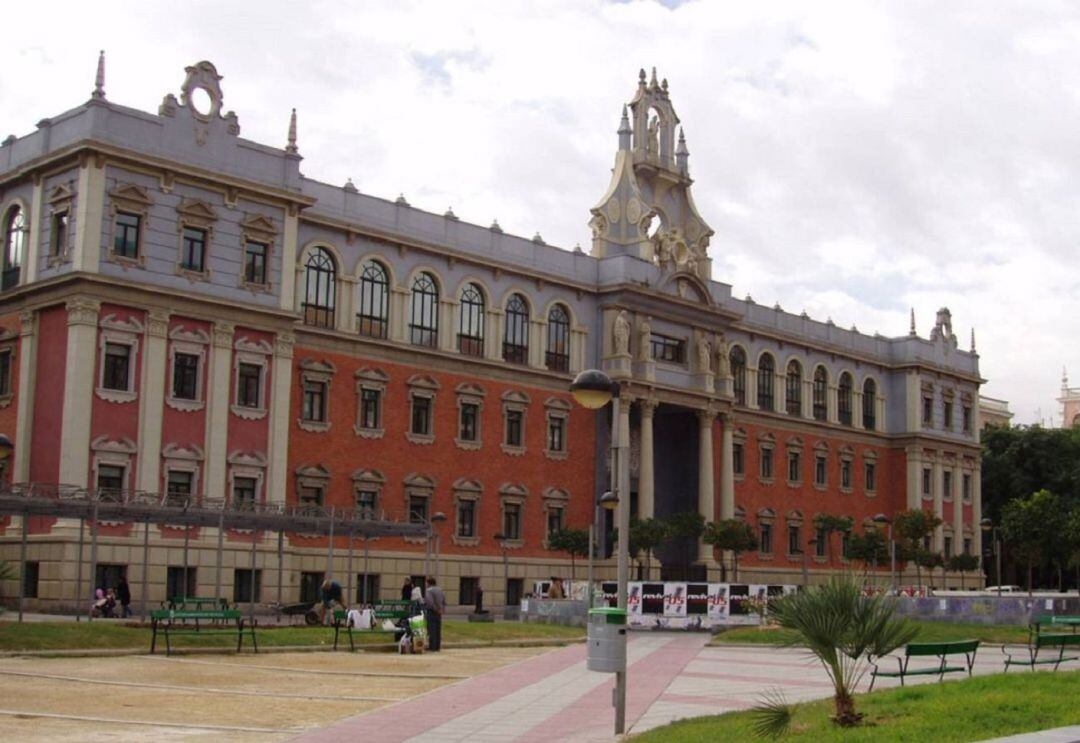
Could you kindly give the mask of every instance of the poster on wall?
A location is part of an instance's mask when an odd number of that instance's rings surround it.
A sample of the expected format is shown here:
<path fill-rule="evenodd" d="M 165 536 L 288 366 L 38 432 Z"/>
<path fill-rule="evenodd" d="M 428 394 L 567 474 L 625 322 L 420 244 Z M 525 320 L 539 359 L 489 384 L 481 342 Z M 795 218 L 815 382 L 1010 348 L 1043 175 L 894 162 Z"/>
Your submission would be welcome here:
<path fill-rule="evenodd" d="M 686 595 L 687 583 L 664 583 L 664 607 L 663 614 L 668 617 L 686 617 Z"/>
<path fill-rule="evenodd" d="M 711 623 L 721 623 L 727 620 L 729 600 L 728 600 L 729 584 L 709 584 L 708 589 L 708 609 L 707 616 Z"/>
<path fill-rule="evenodd" d="M 692 584 L 687 584 L 686 614 L 690 616 L 708 617 L 708 602 L 710 586 L 707 584 Z"/>
<path fill-rule="evenodd" d="M 664 613 L 664 599 L 665 587 L 663 583 L 650 582 L 641 584 L 642 600 L 641 614 L 659 615 Z"/>

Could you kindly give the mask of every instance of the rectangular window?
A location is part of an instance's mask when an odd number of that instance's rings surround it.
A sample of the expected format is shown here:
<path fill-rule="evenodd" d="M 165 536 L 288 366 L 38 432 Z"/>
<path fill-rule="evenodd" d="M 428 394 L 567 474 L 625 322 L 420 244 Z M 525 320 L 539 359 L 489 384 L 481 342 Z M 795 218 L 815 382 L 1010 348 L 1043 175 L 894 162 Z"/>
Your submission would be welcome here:
<path fill-rule="evenodd" d="M 257 479 L 253 477 L 233 477 L 233 507 L 237 510 L 253 510 L 256 499 L 257 483 Z"/>
<path fill-rule="evenodd" d="M 411 422 L 411 433 L 418 435 L 428 436 L 432 435 L 432 425 L 431 412 L 432 402 L 431 398 L 417 396 L 412 399 Z"/>
<path fill-rule="evenodd" d="M 922 474 L 922 495 L 929 497 L 932 493 L 932 469 L 924 466 Z"/>
<path fill-rule="evenodd" d="M 139 258 L 140 245 L 139 244 L 141 219 L 140 215 L 124 212 L 117 212 L 116 217 L 113 251 L 116 256 L 134 260 Z"/>
<path fill-rule="evenodd" d="M 68 242 L 68 236 L 69 216 L 67 211 L 62 211 L 52 215 L 51 226 L 51 236 L 50 243 L 51 255 L 56 256 L 62 256 L 65 252 Z"/>
<path fill-rule="evenodd" d="M 233 603 L 259 603 L 261 599 L 262 569 L 257 569 L 253 571 L 249 569 L 234 569 L 234 580 Z"/>
<path fill-rule="evenodd" d="M 953 538 L 950 536 L 945 536 L 943 544 L 943 553 L 946 558 L 952 556 L 953 552 Z"/>
<path fill-rule="evenodd" d="M 772 528 L 771 524 L 760 524 L 760 532 L 759 551 L 764 554 L 772 554 L 773 550 L 772 539 Z"/>
<path fill-rule="evenodd" d="M 947 499 L 951 499 L 953 495 L 952 488 L 952 471 L 943 470 L 942 485 L 943 498 Z"/>
<path fill-rule="evenodd" d="M 464 499 L 459 501 L 458 505 L 457 522 L 457 536 L 464 538 L 471 538 L 476 536 L 476 501 L 469 499 Z"/>
<path fill-rule="evenodd" d="M 841 535 L 841 554 L 843 558 L 848 559 L 850 558 L 850 549 L 851 531 L 844 531 Z"/>
<path fill-rule="evenodd" d="M 381 390 L 369 388 L 361 388 L 361 404 L 360 427 L 366 429 L 372 430 L 381 428 L 380 414 L 381 412 Z"/>
<path fill-rule="evenodd" d="M 185 227 L 182 234 L 181 268 L 191 271 L 201 273 L 205 271 L 205 257 L 207 234 L 205 229 Z"/>
<path fill-rule="evenodd" d="M 799 452 L 795 451 L 790 451 L 788 454 L 788 480 L 791 482 L 801 482 L 801 456 Z"/>
<path fill-rule="evenodd" d="M 760 476 L 764 479 L 773 479 L 773 450 L 770 448 L 762 448 L 760 451 Z"/>
<path fill-rule="evenodd" d="M 462 576 L 459 580 L 459 605 L 474 605 L 476 600 L 477 590 L 480 580 L 476 577 L 468 577 Z"/>
<path fill-rule="evenodd" d="M 115 496 L 118 495 L 124 486 L 125 467 L 121 466 L 102 464 L 98 466 L 97 479 L 97 488 L 103 495 L 108 494 Z"/>
<path fill-rule="evenodd" d="M 552 452 L 566 452 L 566 447 L 565 433 L 566 425 L 566 419 L 561 417 L 551 417 L 548 421 L 548 450 Z"/>
<path fill-rule="evenodd" d="M 324 573 L 320 571 L 302 571 L 300 577 L 300 587 L 299 601 L 302 603 L 314 603 L 320 600 L 321 586 L 324 580 Z"/>
<path fill-rule="evenodd" d="M 841 487 L 847 489 L 852 488 L 853 472 L 852 461 L 846 459 L 841 461 Z"/>
<path fill-rule="evenodd" d="M 962 409 L 962 429 L 964 433 L 971 433 L 972 429 L 972 410 L 970 406 L 964 405 Z"/>
<path fill-rule="evenodd" d="M 168 566 L 167 574 L 166 599 L 171 600 L 197 596 L 196 567 Z"/>
<path fill-rule="evenodd" d="M 507 410 L 505 421 L 506 428 L 505 433 L 505 445 L 513 447 L 519 447 L 523 446 L 523 426 L 524 412 L 517 410 Z"/>
<path fill-rule="evenodd" d="M 524 582 L 522 578 L 508 578 L 506 588 L 506 603 L 510 606 L 519 606 L 524 594 Z"/>
<path fill-rule="evenodd" d="M 378 491 L 367 489 L 361 489 L 356 491 L 356 508 L 360 519 L 374 519 L 377 513 L 378 499 Z"/>
<path fill-rule="evenodd" d="M 816 532 L 815 541 L 815 553 L 816 557 L 823 558 L 827 556 L 828 546 L 828 535 L 822 530 L 818 529 Z"/>
<path fill-rule="evenodd" d="M 9 350 L 0 351 L 0 396 L 6 396 L 12 394 L 13 390 L 12 381 L 12 352 Z"/>
<path fill-rule="evenodd" d="M 244 363 L 238 363 L 237 406 L 248 408 L 261 408 L 261 377 L 262 367 L 256 364 Z"/>
<path fill-rule="evenodd" d="M 326 392 L 327 384 L 321 381 L 311 380 L 305 380 L 303 395 L 303 420 L 310 422 L 317 422 L 321 423 L 326 421 Z"/>
<path fill-rule="evenodd" d="M 312 486 L 302 486 L 299 488 L 298 499 L 300 508 L 302 512 L 315 511 L 323 505 L 324 499 L 324 488 L 321 486 Z"/>
<path fill-rule="evenodd" d="M 827 460 L 825 455 L 817 455 L 815 458 L 815 484 L 819 486 L 825 486 L 827 483 Z"/>
<path fill-rule="evenodd" d="M 173 375 L 173 398 L 184 400 L 196 400 L 198 393 L 198 373 L 200 357 L 198 355 L 178 352 L 174 354 Z"/>
<path fill-rule="evenodd" d="M 922 397 L 922 425 L 929 428 L 932 424 L 932 415 L 933 401 L 931 397 Z"/>
<path fill-rule="evenodd" d="M 428 510 L 429 500 L 428 496 L 414 495 L 409 496 L 409 519 L 411 523 L 427 523 L 428 519 Z"/>
<path fill-rule="evenodd" d="M 735 443 L 733 446 L 733 473 L 736 475 L 744 475 L 745 471 L 744 452 L 744 446 L 740 443 Z"/>
<path fill-rule="evenodd" d="M 461 441 L 470 442 L 475 442 L 479 440 L 479 406 L 474 403 L 462 403 L 460 409 L 460 414 L 459 437 Z"/>
<path fill-rule="evenodd" d="M 22 596 L 25 598 L 38 598 L 39 570 L 39 562 L 35 561 L 24 562 L 24 569 L 22 579 Z"/>
<path fill-rule="evenodd" d="M 183 506 L 189 502 L 193 487 L 193 473 L 189 471 L 185 471 L 169 470 L 167 474 L 166 495 L 166 505 Z"/>
<path fill-rule="evenodd" d="M 246 241 L 245 246 L 245 261 L 244 274 L 245 282 L 250 284 L 263 285 L 267 284 L 267 266 L 268 244 L 252 241 Z"/>
<path fill-rule="evenodd" d="M 968 555 L 972 555 L 972 539 L 967 537 L 963 538 L 963 554 Z"/>
<path fill-rule="evenodd" d="M 514 503 L 505 503 L 503 509 L 503 533 L 507 540 L 521 540 L 521 508 L 520 504 Z"/>
<path fill-rule="evenodd" d="M 362 604 L 371 604 L 380 599 L 380 574 L 366 574 L 362 573 L 357 575 L 356 586 L 356 602 Z"/>
<path fill-rule="evenodd" d="M 801 538 L 801 528 L 796 525 L 788 525 L 788 554 L 793 555 L 798 555 L 802 553 Z"/>
<path fill-rule="evenodd" d="M 953 403 L 947 400 L 944 404 L 944 416 L 943 427 L 947 430 L 951 430 L 953 426 Z"/>
<path fill-rule="evenodd" d="M 651 350 L 653 359 L 657 361 L 680 364 L 685 363 L 685 341 L 678 339 L 654 333 L 650 337 Z"/>
<path fill-rule="evenodd" d="M 876 490 L 876 462 L 865 462 L 865 489 L 872 492 Z"/>
<path fill-rule="evenodd" d="M 972 497 L 972 479 L 970 474 L 964 473 L 962 476 L 962 497 L 964 502 L 970 502 Z"/>
<path fill-rule="evenodd" d="M 125 344 L 111 343 L 105 343 L 102 387 L 110 390 L 129 391 L 131 354 L 132 350 L 131 346 Z"/>
<path fill-rule="evenodd" d="M 547 509 L 547 533 L 549 536 L 563 530 L 564 526 L 564 508 L 553 506 Z"/>

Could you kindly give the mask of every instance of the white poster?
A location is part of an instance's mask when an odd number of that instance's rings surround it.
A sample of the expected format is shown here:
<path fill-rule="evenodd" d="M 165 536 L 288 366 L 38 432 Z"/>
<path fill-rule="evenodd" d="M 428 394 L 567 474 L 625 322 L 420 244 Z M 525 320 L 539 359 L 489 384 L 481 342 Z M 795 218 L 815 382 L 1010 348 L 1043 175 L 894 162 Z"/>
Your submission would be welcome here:
<path fill-rule="evenodd" d="M 664 583 L 664 607 L 663 614 L 667 617 L 685 617 L 687 612 L 686 599 L 686 595 L 687 583 Z"/>

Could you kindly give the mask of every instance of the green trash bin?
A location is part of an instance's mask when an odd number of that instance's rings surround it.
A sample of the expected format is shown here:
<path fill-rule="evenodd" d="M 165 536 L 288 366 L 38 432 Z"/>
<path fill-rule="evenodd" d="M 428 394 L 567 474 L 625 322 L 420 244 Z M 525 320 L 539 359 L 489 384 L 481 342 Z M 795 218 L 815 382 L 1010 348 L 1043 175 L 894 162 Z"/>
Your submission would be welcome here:
<path fill-rule="evenodd" d="M 587 638 L 588 649 L 587 666 L 589 670 L 611 673 L 624 671 L 626 667 L 627 611 L 623 609 L 603 607 L 590 609 L 588 613 Z"/>

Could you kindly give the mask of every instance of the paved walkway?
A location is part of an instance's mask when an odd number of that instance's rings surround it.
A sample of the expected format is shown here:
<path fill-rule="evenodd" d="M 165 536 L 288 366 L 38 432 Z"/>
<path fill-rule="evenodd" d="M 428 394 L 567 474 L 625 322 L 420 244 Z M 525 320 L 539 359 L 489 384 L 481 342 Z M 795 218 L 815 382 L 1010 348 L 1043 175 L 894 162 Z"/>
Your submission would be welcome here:
<path fill-rule="evenodd" d="M 583 644 L 562 648 L 429 693 L 425 695 L 337 723 L 301 736 L 302 741 L 362 740 L 383 743 L 418 741 L 427 743 L 519 741 L 523 743 L 558 741 L 581 743 L 613 741 L 612 675 L 587 671 Z M 790 702 L 831 696 L 832 687 L 820 664 L 803 650 L 765 647 L 705 647 L 710 636 L 702 634 L 633 632 L 629 646 L 627 726 L 631 732 L 640 732 L 680 719 L 752 707 L 765 690 L 779 689 Z M 975 673 L 1001 672 L 1000 655 L 988 652 L 979 656 Z M 875 688 L 897 685 L 896 680 L 882 679 Z M 936 677 L 918 677 L 921 683 L 936 681 Z"/>

